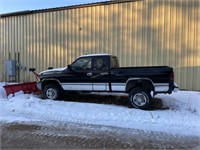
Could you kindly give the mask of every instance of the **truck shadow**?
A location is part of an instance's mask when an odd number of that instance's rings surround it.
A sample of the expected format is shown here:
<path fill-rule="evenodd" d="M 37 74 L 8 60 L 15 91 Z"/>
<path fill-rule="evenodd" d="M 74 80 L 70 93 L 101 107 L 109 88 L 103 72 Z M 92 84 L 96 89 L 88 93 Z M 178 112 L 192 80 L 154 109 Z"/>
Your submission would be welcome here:
<path fill-rule="evenodd" d="M 128 98 L 128 96 L 124 95 L 114 95 L 106 94 L 90 93 L 86 93 L 70 92 L 71 93 L 66 93 L 65 96 L 64 101 L 77 102 L 88 103 L 105 104 L 115 105 L 119 106 L 123 106 L 128 108 L 132 108 L 129 103 Z M 149 110 L 162 110 L 169 109 L 164 107 L 161 99 L 157 98 L 152 98 L 152 102 L 151 106 Z"/>

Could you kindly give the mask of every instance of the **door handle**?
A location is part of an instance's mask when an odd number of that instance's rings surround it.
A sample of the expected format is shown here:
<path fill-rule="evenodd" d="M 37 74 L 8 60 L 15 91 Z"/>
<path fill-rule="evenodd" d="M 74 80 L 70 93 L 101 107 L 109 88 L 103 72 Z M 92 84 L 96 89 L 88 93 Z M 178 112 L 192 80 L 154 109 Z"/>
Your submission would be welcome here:
<path fill-rule="evenodd" d="M 87 73 L 87 76 L 92 76 L 92 73 Z"/>

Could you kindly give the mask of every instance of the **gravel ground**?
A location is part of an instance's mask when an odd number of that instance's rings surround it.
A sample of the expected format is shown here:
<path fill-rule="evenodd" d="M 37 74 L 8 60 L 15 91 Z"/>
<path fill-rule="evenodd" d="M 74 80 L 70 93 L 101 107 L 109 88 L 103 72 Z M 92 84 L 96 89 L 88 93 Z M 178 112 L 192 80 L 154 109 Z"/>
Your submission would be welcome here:
<path fill-rule="evenodd" d="M 104 126 L 89 125 L 72 123 L 62 124 L 58 126 L 48 126 L 43 123 L 43 125 L 25 124 L 20 124 L 15 123 L 11 124 L 1 124 L 1 149 L 118 149 L 128 149 L 132 148 L 137 149 L 200 149 L 200 137 L 192 137 L 176 135 L 172 135 L 164 133 L 153 132 L 138 130 L 129 129 Z"/>

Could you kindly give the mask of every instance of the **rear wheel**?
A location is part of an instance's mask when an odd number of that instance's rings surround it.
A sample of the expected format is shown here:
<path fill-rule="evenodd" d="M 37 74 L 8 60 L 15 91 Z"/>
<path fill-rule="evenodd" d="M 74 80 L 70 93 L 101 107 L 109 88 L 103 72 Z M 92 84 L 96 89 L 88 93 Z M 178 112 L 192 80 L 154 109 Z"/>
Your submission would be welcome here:
<path fill-rule="evenodd" d="M 129 94 L 129 101 L 132 107 L 140 109 L 148 109 L 150 105 L 151 99 L 152 98 L 149 91 L 143 88 L 134 88 Z"/>
<path fill-rule="evenodd" d="M 54 84 L 50 84 L 46 85 L 43 91 L 44 91 L 44 97 L 47 99 L 57 100 L 61 99 L 62 95 L 61 88 L 58 86 Z"/>

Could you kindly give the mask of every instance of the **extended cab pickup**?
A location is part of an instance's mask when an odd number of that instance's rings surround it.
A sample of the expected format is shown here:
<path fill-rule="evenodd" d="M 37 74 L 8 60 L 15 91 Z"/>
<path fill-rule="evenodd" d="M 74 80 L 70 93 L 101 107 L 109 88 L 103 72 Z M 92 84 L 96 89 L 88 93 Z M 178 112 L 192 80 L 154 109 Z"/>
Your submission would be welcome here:
<path fill-rule="evenodd" d="M 70 65 L 65 68 L 60 68 L 43 71 L 39 75 L 40 80 L 37 84 L 38 88 L 42 90 L 45 98 L 50 99 L 60 99 L 65 91 L 70 91 L 107 92 L 120 92 L 129 93 L 129 101 L 131 105 L 136 108 L 143 109 L 148 109 L 151 101 L 151 97 L 159 93 L 166 93 L 170 94 L 178 88 L 174 81 L 174 75 L 173 68 L 165 66 L 145 67 L 119 67 L 118 57 L 108 54 L 93 54 L 91 55 L 84 55 L 78 58 Z"/>

